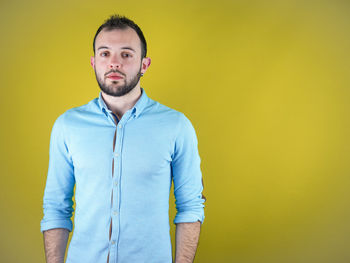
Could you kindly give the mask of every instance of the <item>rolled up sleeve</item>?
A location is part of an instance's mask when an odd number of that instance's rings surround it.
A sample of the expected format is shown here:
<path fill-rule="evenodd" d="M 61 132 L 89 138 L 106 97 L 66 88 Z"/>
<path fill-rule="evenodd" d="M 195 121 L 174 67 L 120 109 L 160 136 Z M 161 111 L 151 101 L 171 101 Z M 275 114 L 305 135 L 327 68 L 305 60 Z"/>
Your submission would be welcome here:
<path fill-rule="evenodd" d="M 171 165 L 172 167 L 172 174 L 174 185 L 174 193 L 177 212 L 174 221 L 175 224 L 189 222 L 195 222 L 200 221 L 202 224 L 204 220 L 204 205 L 205 199 L 202 193 L 203 189 L 202 176 L 200 165 L 201 160 L 198 151 L 198 143 L 195 131 L 190 121 L 185 115 L 181 113 L 178 126 L 174 152 Z"/>
<path fill-rule="evenodd" d="M 43 200 L 43 209 L 44 215 L 41 221 L 41 232 L 55 228 L 65 228 L 72 232 L 73 225 L 71 219 L 73 211 L 73 203 L 72 199 L 74 191 L 75 180 L 74 175 L 74 169 L 71 157 L 68 149 L 64 124 L 64 115 L 60 115 L 55 122 L 51 132 L 49 158 L 49 166 Z"/>

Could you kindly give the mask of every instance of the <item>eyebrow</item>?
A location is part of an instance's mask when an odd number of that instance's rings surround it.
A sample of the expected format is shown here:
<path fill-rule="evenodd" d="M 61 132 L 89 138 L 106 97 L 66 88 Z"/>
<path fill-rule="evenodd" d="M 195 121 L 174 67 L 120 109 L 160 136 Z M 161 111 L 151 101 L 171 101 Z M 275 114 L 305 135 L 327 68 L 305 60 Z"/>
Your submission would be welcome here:
<path fill-rule="evenodd" d="M 98 50 L 103 49 L 109 49 L 109 47 L 105 46 L 100 46 L 98 49 Z"/>
<path fill-rule="evenodd" d="M 130 50 L 134 52 L 136 52 L 133 48 L 129 47 L 123 47 L 120 49 L 125 49 Z"/>
<path fill-rule="evenodd" d="M 120 48 L 122 49 L 131 50 L 131 51 L 136 52 L 133 48 L 127 46 L 125 47 Z M 104 49 L 110 49 L 110 47 L 106 46 L 100 46 L 100 48 L 99 46 L 97 50 Z"/>

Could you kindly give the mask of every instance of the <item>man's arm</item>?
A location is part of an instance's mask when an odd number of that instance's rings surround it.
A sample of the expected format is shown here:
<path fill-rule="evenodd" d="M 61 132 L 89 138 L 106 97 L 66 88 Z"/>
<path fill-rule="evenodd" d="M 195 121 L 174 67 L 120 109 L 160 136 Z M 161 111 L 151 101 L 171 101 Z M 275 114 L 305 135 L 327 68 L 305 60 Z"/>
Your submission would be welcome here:
<path fill-rule="evenodd" d="M 195 222 L 191 223 L 176 223 L 176 231 L 175 238 L 176 242 L 175 257 L 175 263 L 192 263 L 194 259 L 198 243 L 200 233 L 201 223 L 199 222 Z"/>
<path fill-rule="evenodd" d="M 64 228 L 55 228 L 57 229 L 53 229 L 47 230 L 43 232 L 46 261 L 48 263 L 63 263 L 64 261 L 65 253 L 69 235 L 69 230 Z"/>
<path fill-rule="evenodd" d="M 171 165 L 174 185 L 174 193 L 177 212 L 174 221 L 176 225 L 175 263 L 192 263 L 195 255 L 198 243 L 201 225 L 204 219 L 204 205 L 205 199 L 202 193 L 203 187 L 201 170 L 200 169 L 200 159 L 198 151 L 198 143 L 194 128 L 189 120 L 182 114 L 179 119 L 179 124 L 177 132 L 177 136 L 175 142 L 175 147 Z"/>
<path fill-rule="evenodd" d="M 48 263 L 63 263 L 69 234 L 73 227 L 71 218 L 73 211 L 73 198 L 75 181 L 74 172 L 74 168 L 66 138 L 67 134 L 65 130 L 62 114 L 56 121 L 52 129 L 50 143 L 50 153 L 49 166 L 43 201 L 43 209 L 44 215 L 42 220 L 40 229 L 44 236 L 44 243 L 46 259 Z"/>

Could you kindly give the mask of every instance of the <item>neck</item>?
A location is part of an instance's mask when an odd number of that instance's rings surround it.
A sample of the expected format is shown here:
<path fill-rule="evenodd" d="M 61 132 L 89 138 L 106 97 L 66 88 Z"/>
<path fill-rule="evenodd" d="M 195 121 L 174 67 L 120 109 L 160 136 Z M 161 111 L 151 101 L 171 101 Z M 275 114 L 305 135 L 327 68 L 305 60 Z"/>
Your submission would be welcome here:
<path fill-rule="evenodd" d="M 121 119 L 125 112 L 132 108 L 140 97 L 141 95 L 141 89 L 139 85 L 123 96 L 119 97 L 115 97 L 107 94 L 102 91 L 102 96 L 105 103 L 109 109 L 110 110 L 117 116 L 119 120 Z"/>

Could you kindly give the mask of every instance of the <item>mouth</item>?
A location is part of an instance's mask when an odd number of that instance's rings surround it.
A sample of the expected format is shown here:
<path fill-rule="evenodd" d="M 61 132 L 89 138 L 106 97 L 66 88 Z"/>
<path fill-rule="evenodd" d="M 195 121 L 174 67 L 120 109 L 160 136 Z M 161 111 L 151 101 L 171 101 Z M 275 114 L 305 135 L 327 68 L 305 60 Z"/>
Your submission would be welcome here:
<path fill-rule="evenodd" d="M 108 75 L 107 74 L 107 78 L 108 78 L 112 80 L 118 80 L 123 78 L 123 77 L 117 74 L 113 73 Z"/>

